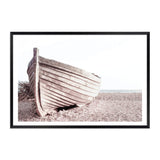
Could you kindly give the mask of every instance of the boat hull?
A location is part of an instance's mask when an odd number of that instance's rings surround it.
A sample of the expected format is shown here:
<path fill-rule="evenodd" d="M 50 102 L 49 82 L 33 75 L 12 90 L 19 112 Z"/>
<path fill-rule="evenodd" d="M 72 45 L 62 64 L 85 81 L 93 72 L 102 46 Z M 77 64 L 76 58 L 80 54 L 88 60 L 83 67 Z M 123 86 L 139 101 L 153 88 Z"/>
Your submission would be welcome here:
<path fill-rule="evenodd" d="M 35 96 L 35 99 L 37 107 L 37 113 L 41 116 L 55 112 L 58 108 L 64 108 L 68 106 L 82 106 L 87 105 L 93 101 L 93 100 L 98 94 L 100 87 L 100 81 L 101 81 L 99 77 L 93 74 L 72 66 L 59 62 L 41 57 L 38 54 L 38 50 L 34 48 L 34 55 L 28 66 L 28 70 L 27 71 L 29 79 L 31 89 Z"/>

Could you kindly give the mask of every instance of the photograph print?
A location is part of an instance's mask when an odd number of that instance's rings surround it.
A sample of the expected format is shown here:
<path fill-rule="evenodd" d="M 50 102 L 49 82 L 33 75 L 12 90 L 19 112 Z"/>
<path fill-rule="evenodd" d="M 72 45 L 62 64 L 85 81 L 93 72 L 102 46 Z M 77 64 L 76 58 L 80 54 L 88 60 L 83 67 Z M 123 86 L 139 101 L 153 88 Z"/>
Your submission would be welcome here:
<path fill-rule="evenodd" d="M 150 41 L 149 32 L 10 32 L 10 44 L 11 94 L 10 119 L 10 127 L 13 128 L 149 128 L 149 49 Z"/>

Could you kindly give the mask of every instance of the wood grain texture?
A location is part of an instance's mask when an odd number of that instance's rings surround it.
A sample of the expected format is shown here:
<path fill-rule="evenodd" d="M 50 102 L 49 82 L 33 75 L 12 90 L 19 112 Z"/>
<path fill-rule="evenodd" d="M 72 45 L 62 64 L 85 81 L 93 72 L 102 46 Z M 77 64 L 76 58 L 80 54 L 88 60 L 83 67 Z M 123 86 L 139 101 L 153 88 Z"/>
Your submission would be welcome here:
<path fill-rule="evenodd" d="M 41 82 L 40 86 L 42 90 L 44 90 L 49 94 L 56 97 L 61 99 L 67 102 L 75 104 L 78 102 L 81 103 L 85 103 L 86 101 L 87 100 L 81 99 L 78 97 L 73 96 L 71 95 L 69 96 L 63 92 L 60 91 L 49 87 L 45 85 L 44 86 Z"/>
<path fill-rule="evenodd" d="M 90 96 L 95 96 L 96 94 L 96 92 L 89 89 L 88 90 L 85 88 L 87 90 L 84 90 L 82 86 L 76 87 L 72 85 L 71 86 L 67 80 L 65 82 L 61 81 L 57 80 L 59 79 L 54 79 L 47 76 L 41 75 L 40 74 L 40 79 L 44 81 L 43 82 L 52 86 L 56 86 L 56 87 L 60 88 L 64 87 L 63 88 L 74 91 L 75 95 L 76 93 L 80 94 L 79 93 L 83 95 Z"/>
<path fill-rule="evenodd" d="M 47 77 L 52 78 L 56 80 L 61 81 L 67 83 L 72 86 L 74 86 L 78 88 L 78 87 L 83 89 L 87 91 L 93 92 L 97 92 L 97 88 L 98 90 L 100 86 L 94 84 L 90 84 L 86 79 L 86 81 L 79 79 L 81 78 L 76 78 L 72 77 L 75 75 L 69 75 L 69 76 L 64 73 L 56 72 L 53 70 L 49 72 L 50 71 L 46 71 L 47 69 L 43 67 L 41 67 L 40 70 L 40 76 L 43 75 Z"/>
<path fill-rule="evenodd" d="M 34 48 L 34 55 L 28 66 L 27 72 L 29 77 L 30 85 L 31 90 L 34 92 L 36 105 L 37 107 L 37 112 L 39 116 L 44 116 L 53 112 L 58 108 L 60 108 L 74 105 L 83 106 L 90 103 L 98 94 L 100 87 L 100 81 L 101 83 L 100 77 L 97 76 L 91 73 L 90 73 L 78 68 L 52 60 L 47 59 L 39 56 L 38 54 L 38 50 Z"/>
<path fill-rule="evenodd" d="M 82 94 L 74 90 L 68 88 L 62 87 L 64 86 L 57 85 L 53 83 L 46 81 L 42 79 L 40 79 L 40 83 L 44 86 L 48 88 L 52 91 L 57 90 L 55 91 L 59 91 L 59 93 L 63 94 L 61 95 L 66 95 L 67 97 L 71 97 L 70 96 L 74 98 L 75 100 L 75 98 L 86 101 L 86 100 L 90 100 L 90 96 L 91 98 L 92 96 Z"/>
<path fill-rule="evenodd" d="M 90 73 L 78 68 L 72 66 L 67 64 L 62 63 L 57 61 L 44 58 L 40 56 L 39 57 L 39 63 L 46 64 L 44 65 L 55 67 L 53 68 L 57 68 L 66 72 L 72 73 L 76 75 L 79 75 L 86 78 L 96 82 L 98 83 L 102 82 L 101 81 L 99 77 L 94 75 L 95 74 Z"/>
<path fill-rule="evenodd" d="M 82 75 L 77 75 L 73 73 L 67 72 L 60 69 L 55 68 L 50 66 L 47 66 L 41 63 L 40 62 L 41 69 L 40 67 L 41 71 L 44 71 L 48 73 L 58 75 L 60 77 L 62 77 L 70 80 L 74 82 L 82 84 L 91 88 L 99 89 L 100 85 L 99 81 L 98 83 L 87 78 L 82 77 Z"/>

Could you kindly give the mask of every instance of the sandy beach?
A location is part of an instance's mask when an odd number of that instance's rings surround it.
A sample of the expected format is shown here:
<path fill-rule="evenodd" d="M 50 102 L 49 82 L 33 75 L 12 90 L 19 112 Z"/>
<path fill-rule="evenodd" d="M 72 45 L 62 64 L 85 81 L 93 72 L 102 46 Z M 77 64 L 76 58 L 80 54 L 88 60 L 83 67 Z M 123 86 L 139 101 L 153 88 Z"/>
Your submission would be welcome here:
<path fill-rule="evenodd" d="M 62 122 L 69 121 L 87 121 L 89 122 L 94 121 L 94 122 L 98 121 L 115 122 L 119 121 L 120 122 L 124 121 L 131 122 L 135 122 L 142 121 L 142 94 L 140 93 L 99 93 L 99 94 L 92 103 L 88 106 L 80 107 L 76 107 L 71 109 L 65 110 L 60 110 L 59 112 L 55 113 L 52 115 L 48 115 L 44 117 L 39 117 L 36 112 L 36 107 L 34 101 L 34 99 L 19 101 L 18 106 L 18 120 L 21 121 L 58 121 Z"/>

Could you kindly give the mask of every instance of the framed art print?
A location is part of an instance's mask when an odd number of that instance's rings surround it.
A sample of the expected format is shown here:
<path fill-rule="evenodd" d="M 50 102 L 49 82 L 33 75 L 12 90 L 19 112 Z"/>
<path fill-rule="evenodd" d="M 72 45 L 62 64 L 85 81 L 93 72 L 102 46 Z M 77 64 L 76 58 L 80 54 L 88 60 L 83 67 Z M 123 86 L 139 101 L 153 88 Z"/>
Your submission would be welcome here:
<path fill-rule="evenodd" d="M 10 78 L 11 93 L 10 98 L 11 102 L 10 109 L 10 128 L 150 128 L 150 109 L 149 105 L 150 101 L 150 32 L 10 32 Z"/>

